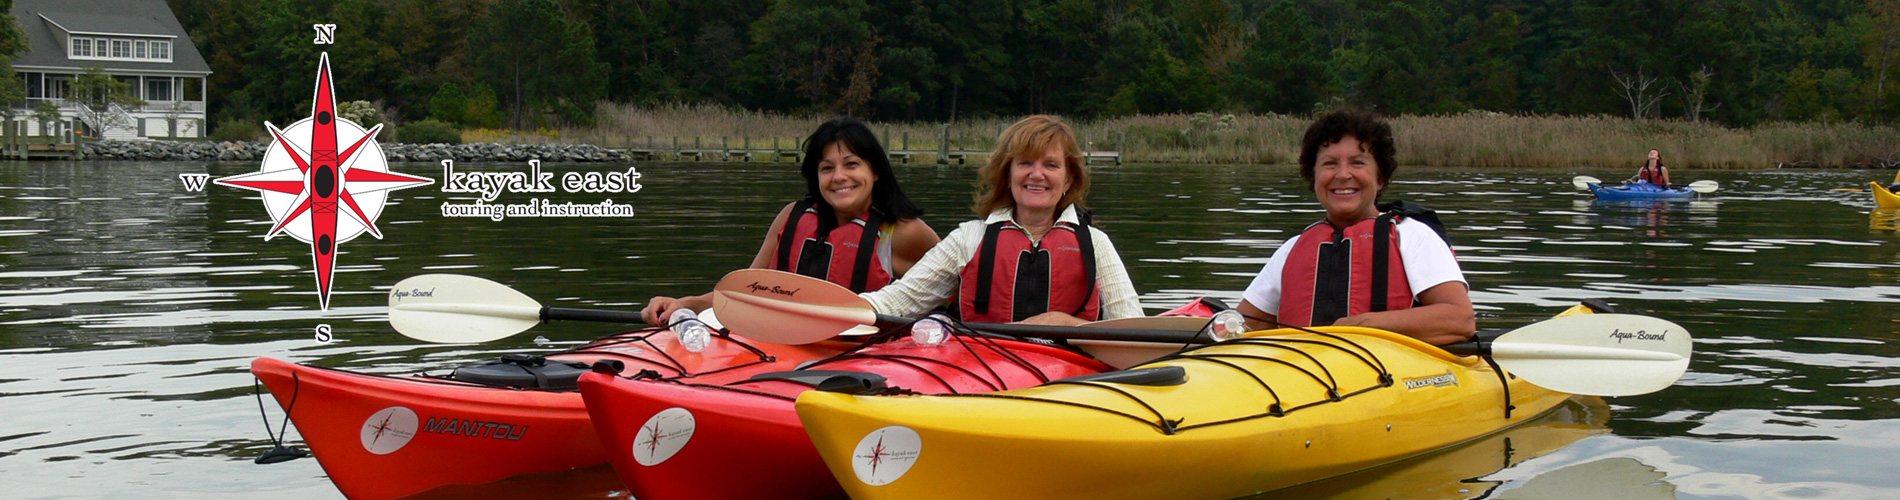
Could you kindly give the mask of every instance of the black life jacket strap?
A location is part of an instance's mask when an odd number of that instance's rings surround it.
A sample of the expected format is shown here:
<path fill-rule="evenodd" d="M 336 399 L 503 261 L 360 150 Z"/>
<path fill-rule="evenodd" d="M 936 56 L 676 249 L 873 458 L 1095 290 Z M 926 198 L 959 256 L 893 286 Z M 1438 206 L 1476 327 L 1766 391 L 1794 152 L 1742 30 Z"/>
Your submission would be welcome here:
<path fill-rule="evenodd" d="M 882 219 L 874 209 L 867 215 L 861 235 L 859 246 L 852 274 L 850 288 L 854 293 L 864 293 L 867 287 L 871 264 L 877 257 L 876 249 L 882 226 Z"/>
<path fill-rule="evenodd" d="M 1390 236 L 1395 214 L 1385 213 L 1376 217 L 1373 229 L 1373 265 L 1371 271 L 1371 301 L 1369 310 L 1373 312 L 1388 311 L 1387 294 L 1389 287 L 1389 270 Z"/>
<path fill-rule="evenodd" d="M 812 209 L 815 205 L 815 201 L 808 196 L 794 203 L 787 220 L 781 230 L 774 269 L 787 272 L 795 272 L 798 263 L 791 262 L 791 252 L 794 245 L 802 245 L 802 242 L 797 241 L 798 225 L 804 214 Z"/>
<path fill-rule="evenodd" d="M 1085 296 L 1072 315 L 1081 318 L 1085 310 L 1092 297 L 1099 301 L 1099 293 L 1097 289 L 1097 278 L 1096 255 L 1094 251 L 1091 227 L 1092 223 L 1092 212 L 1076 205 L 1079 223 L 1078 227 L 1073 228 L 1077 237 L 1085 275 Z M 1105 307 L 1104 303 L 1097 307 Z"/>
<path fill-rule="evenodd" d="M 983 315 L 988 313 L 989 308 L 997 240 L 1001 232 L 1008 226 L 1013 224 L 1009 221 L 1000 221 L 988 225 L 981 243 L 979 250 L 977 281 L 973 303 L 974 310 L 965 314 Z"/>

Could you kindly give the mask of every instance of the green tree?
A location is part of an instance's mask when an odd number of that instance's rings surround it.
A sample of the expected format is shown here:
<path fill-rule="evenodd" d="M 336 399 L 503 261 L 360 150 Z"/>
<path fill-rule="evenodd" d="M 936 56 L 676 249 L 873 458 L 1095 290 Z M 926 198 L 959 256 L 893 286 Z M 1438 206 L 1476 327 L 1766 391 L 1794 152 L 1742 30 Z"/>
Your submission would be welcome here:
<path fill-rule="evenodd" d="M 1274 4 L 1255 20 L 1255 36 L 1228 77 L 1227 85 L 1231 96 L 1250 110 L 1261 112 L 1300 113 L 1309 111 L 1337 85 L 1335 77 L 1327 65 L 1330 55 L 1307 14 L 1292 1 L 1281 1 Z"/>
<path fill-rule="evenodd" d="M 640 0 L 636 1 L 602 1 L 584 8 L 586 12 L 592 12 L 591 23 L 595 30 L 597 51 L 600 59 L 609 65 L 608 98 L 617 101 L 649 104 L 680 99 L 684 93 L 676 62 L 682 58 L 682 46 L 688 43 L 684 33 L 668 32 L 668 26 L 676 21 L 674 2 Z M 719 64 L 714 61 L 705 61 L 709 64 Z"/>
<path fill-rule="evenodd" d="M 465 115 L 468 109 L 467 100 L 460 86 L 453 82 L 444 82 L 430 101 L 430 118 L 453 124 L 466 124 Z"/>
<path fill-rule="evenodd" d="M 562 7 L 550 0 L 501 0 L 491 5 L 471 28 L 467 41 L 478 80 L 504 90 L 502 100 L 508 105 L 511 126 L 521 128 L 547 123 L 548 117 L 558 117 L 571 123 L 590 124 L 595 106 L 606 94 L 607 66 L 597 60 L 591 26 L 584 22 L 570 20 Z"/>
<path fill-rule="evenodd" d="M 1520 71 L 1515 52 L 1522 28 L 1522 22 L 1517 14 L 1508 10 L 1496 10 L 1481 21 L 1475 16 L 1467 15 L 1459 20 L 1454 31 L 1463 35 L 1463 39 L 1450 48 L 1458 57 L 1460 88 L 1458 95 L 1461 100 L 1477 108 L 1494 111 L 1513 111 L 1517 109 L 1519 93 L 1518 79 Z"/>
<path fill-rule="evenodd" d="M 0 0 L 0 76 L 5 76 L 0 83 L 0 112 L 11 118 L 15 107 L 25 102 L 25 89 L 22 79 L 17 77 L 12 65 L 12 59 L 27 49 L 27 41 L 15 17 L 11 15 L 12 0 Z"/>
<path fill-rule="evenodd" d="M 830 1 L 826 0 L 780 0 L 752 26 L 753 44 L 752 63 L 765 79 L 781 89 L 788 89 L 806 106 L 833 112 L 849 112 L 865 104 L 856 97 L 868 98 L 874 78 L 868 81 L 863 76 L 878 74 L 875 55 L 880 39 L 864 17 L 868 8 L 863 0 Z M 867 88 L 852 89 L 856 84 Z"/>
<path fill-rule="evenodd" d="M 468 96 L 462 116 L 467 126 L 479 128 L 500 128 L 507 119 L 501 111 L 499 102 L 493 89 L 485 84 L 476 84 L 473 90 Z"/>
<path fill-rule="evenodd" d="M 1821 84 L 1819 75 L 1813 66 L 1803 62 L 1785 76 L 1786 83 L 1781 101 L 1781 118 L 1798 121 L 1811 119 L 1820 114 L 1823 106 L 1820 91 Z"/>
<path fill-rule="evenodd" d="M 1873 88 L 1871 92 L 1874 104 L 1872 111 L 1882 120 L 1891 120 L 1896 114 L 1889 107 L 1889 96 L 1894 93 L 1892 86 L 1888 85 L 1889 77 L 1895 76 L 1900 60 L 1900 0 L 1866 0 L 1870 26 L 1860 41 L 1866 68 L 1872 72 Z"/>

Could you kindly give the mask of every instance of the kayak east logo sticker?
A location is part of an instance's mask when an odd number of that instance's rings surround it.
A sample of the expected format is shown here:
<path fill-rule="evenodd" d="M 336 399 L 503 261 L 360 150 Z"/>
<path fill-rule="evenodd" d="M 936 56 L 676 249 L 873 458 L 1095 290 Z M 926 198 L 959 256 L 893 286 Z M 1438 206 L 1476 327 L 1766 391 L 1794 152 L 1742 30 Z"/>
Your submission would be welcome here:
<path fill-rule="evenodd" d="M 911 428 L 900 426 L 887 426 L 871 432 L 861 439 L 854 451 L 851 460 L 854 473 L 861 482 L 873 486 L 881 486 L 899 479 L 915 464 L 921 453 L 921 436 Z"/>
<path fill-rule="evenodd" d="M 366 232 L 380 240 L 383 236 L 374 224 L 384 208 L 388 192 L 432 184 L 433 179 L 390 172 L 384 154 L 374 139 L 383 127 L 379 124 L 365 131 L 358 123 L 337 116 L 328 55 L 324 53 L 319 60 L 311 116 L 280 130 L 269 122 L 264 122 L 273 139 L 258 172 L 215 179 L 217 185 L 257 191 L 275 225 L 264 236 L 266 241 L 285 233 L 310 245 L 321 308 L 327 310 L 338 246 Z"/>
<path fill-rule="evenodd" d="M 402 406 L 393 406 L 378 411 L 365 420 L 361 430 L 361 441 L 366 450 L 375 455 L 386 455 L 402 448 L 415 436 L 419 419 L 414 411 Z"/>
<path fill-rule="evenodd" d="M 689 410 L 679 407 L 672 407 L 657 413 L 646 421 L 637 431 L 631 451 L 636 463 L 643 466 L 653 466 L 664 462 L 679 452 L 690 440 L 696 429 L 696 420 Z"/>

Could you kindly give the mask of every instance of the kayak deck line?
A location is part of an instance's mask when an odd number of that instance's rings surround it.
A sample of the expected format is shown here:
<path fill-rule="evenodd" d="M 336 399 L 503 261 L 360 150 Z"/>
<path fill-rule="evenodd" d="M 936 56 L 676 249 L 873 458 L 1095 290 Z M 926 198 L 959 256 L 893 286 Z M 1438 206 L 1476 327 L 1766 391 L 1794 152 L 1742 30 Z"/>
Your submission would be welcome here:
<path fill-rule="evenodd" d="M 871 339 L 858 346 L 829 357 L 804 363 L 791 372 L 816 372 L 830 364 L 850 360 L 871 360 L 884 361 L 910 368 L 935 380 L 950 391 L 939 395 L 964 394 L 941 376 L 922 366 L 926 364 L 958 371 L 985 385 L 984 391 L 1000 391 L 1014 388 L 969 346 L 973 341 L 1035 377 L 1039 384 L 1055 383 L 1038 367 L 996 343 L 992 337 L 971 332 L 965 333 L 957 332 L 946 344 L 954 342 L 960 345 L 980 363 L 987 376 L 963 366 L 926 356 L 874 353 L 863 353 L 864 349 L 891 341 L 891 334 Z M 682 386 L 727 391 L 795 402 L 796 396 L 748 389 L 736 386 L 759 381 L 764 374 L 755 375 L 753 379 L 733 381 L 721 384 L 707 384 L 682 381 L 683 377 L 665 378 L 638 373 L 623 376 L 622 371 L 609 371 L 604 373 L 619 378 L 634 380 L 649 380 L 674 383 Z M 927 394 L 896 386 L 880 385 L 858 393 L 864 395 L 922 395 Z"/>
<path fill-rule="evenodd" d="M 1330 340 L 1297 339 L 1257 336 L 1197 346 L 1148 362 L 1145 367 L 1175 361 L 1200 361 L 1228 368 L 1249 377 L 1275 401 L 1263 412 L 1201 423 L 1185 424 L 1185 418 L 1170 419 L 1151 403 L 1128 391 L 1109 383 L 1086 380 L 1056 380 L 1045 385 L 1078 385 L 1099 388 L 1113 392 L 1138 404 L 1152 414 L 1152 419 L 1093 404 L 1010 394 L 982 393 L 937 395 L 1004 399 L 1058 404 L 1094 410 L 1124 417 L 1144 423 L 1167 435 L 1174 435 L 1183 431 L 1271 417 L 1284 417 L 1294 411 L 1325 404 L 1340 402 L 1348 398 L 1395 385 L 1393 377 L 1375 353 L 1344 337 L 1324 332 L 1309 332 L 1320 334 Z M 1252 371 L 1221 358 L 1260 361 L 1280 364 L 1296 370 L 1326 389 L 1326 398 L 1289 405 L 1272 386 Z M 1341 393 L 1341 384 L 1325 364 L 1296 345 L 1335 349 L 1353 357 L 1377 375 L 1370 385 Z M 1303 356 L 1317 367 L 1317 371 L 1281 359 L 1254 354 L 1197 352 L 1212 346 L 1252 345 L 1286 350 Z"/>

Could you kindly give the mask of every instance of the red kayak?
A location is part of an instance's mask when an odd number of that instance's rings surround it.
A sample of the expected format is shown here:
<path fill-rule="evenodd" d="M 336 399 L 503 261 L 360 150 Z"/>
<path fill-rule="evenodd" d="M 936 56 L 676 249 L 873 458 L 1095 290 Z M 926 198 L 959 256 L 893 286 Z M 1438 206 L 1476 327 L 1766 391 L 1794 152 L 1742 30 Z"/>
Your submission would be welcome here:
<path fill-rule="evenodd" d="M 811 443 L 793 408 L 798 394 L 816 388 L 878 394 L 930 394 L 987 392 L 1040 385 L 1046 381 L 1113 370 L 1110 366 L 1068 348 L 1021 341 L 956 335 L 939 346 L 923 346 L 907 338 L 873 345 L 788 371 L 758 374 L 742 381 L 720 383 L 705 380 L 653 379 L 603 373 L 584 373 L 579 380 L 581 393 L 615 468 L 635 497 L 642 500 L 810 498 L 842 491 Z"/>
<path fill-rule="evenodd" d="M 254 361 L 251 371 L 270 389 L 340 492 L 355 500 L 378 500 L 401 497 L 447 484 L 492 482 L 516 475 L 564 470 L 603 463 L 609 460 L 575 388 L 575 379 L 598 360 L 618 360 L 626 373 L 678 384 L 718 384 L 748 379 L 755 374 L 791 370 L 800 363 L 837 354 L 855 345 L 838 341 L 790 347 L 716 335 L 704 352 L 694 353 L 679 346 L 670 330 L 653 329 L 610 336 L 569 351 L 545 356 L 509 355 L 502 362 L 462 367 L 450 376 L 388 376 L 364 374 L 260 358 Z M 783 405 L 790 416 L 790 401 Z"/>

